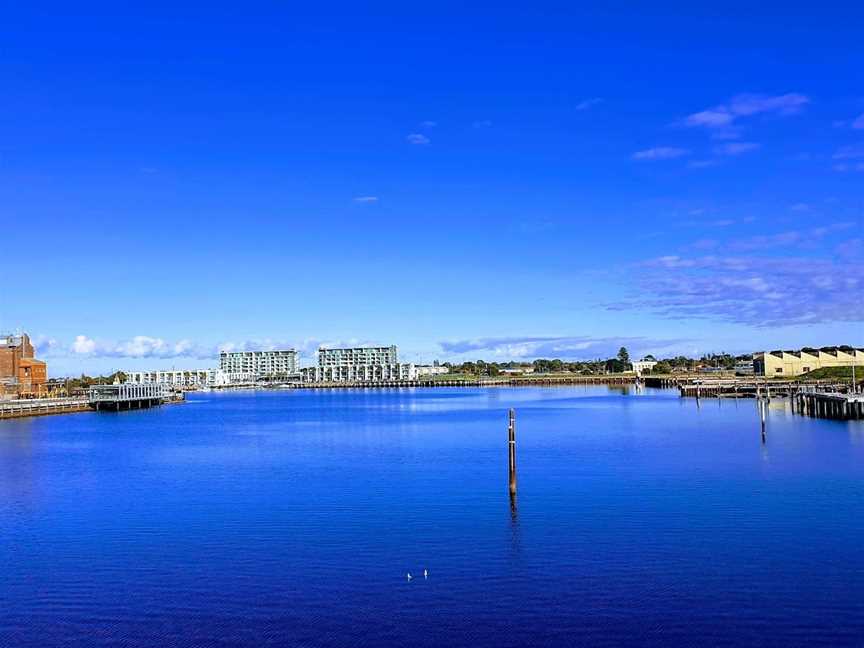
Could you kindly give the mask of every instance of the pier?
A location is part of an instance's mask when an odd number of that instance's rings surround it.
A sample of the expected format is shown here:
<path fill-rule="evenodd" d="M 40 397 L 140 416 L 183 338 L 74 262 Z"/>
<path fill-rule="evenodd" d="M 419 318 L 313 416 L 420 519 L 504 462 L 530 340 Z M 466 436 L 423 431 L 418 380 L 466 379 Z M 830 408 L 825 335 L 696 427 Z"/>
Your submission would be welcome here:
<path fill-rule="evenodd" d="M 88 400 L 90 407 L 99 411 L 103 410 L 116 411 L 147 408 L 169 402 L 184 400 L 181 392 L 178 396 L 167 386 L 159 383 L 97 385 L 90 387 Z"/>
<path fill-rule="evenodd" d="M 836 392 L 840 390 L 842 385 L 829 381 L 783 381 L 745 380 L 693 380 L 685 382 L 680 382 L 677 386 L 682 397 L 709 398 L 715 397 L 720 398 L 728 397 L 735 398 L 752 398 L 777 396 L 792 397 L 803 391 L 814 392 Z"/>
<path fill-rule="evenodd" d="M 818 418 L 824 418 L 838 420 L 864 420 L 864 395 L 832 393 L 802 392 L 793 396 L 793 405 L 799 413 Z"/>

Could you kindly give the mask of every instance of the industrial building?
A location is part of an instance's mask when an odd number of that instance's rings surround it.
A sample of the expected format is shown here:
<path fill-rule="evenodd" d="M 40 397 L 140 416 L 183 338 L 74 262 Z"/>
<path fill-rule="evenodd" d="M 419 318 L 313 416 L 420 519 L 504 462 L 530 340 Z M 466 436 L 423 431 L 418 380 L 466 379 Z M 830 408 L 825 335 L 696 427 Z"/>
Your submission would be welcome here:
<path fill-rule="evenodd" d="M 29 337 L 25 332 L 19 335 L 0 335 L 0 395 L 23 397 L 39 396 L 45 394 L 47 381 L 47 366 L 45 362 L 35 359 L 34 350 Z"/>
<path fill-rule="evenodd" d="M 283 379 L 297 375 L 299 371 L 298 352 L 292 349 L 287 350 L 220 352 L 220 369 L 227 374 L 238 375 L 252 375 L 262 380 L 275 379 Z"/>
<path fill-rule="evenodd" d="M 848 347 L 827 347 L 819 349 L 805 348 L 798 351 L 770 351 L 755 353 L 753 359 L 753 370 L 758 375 L 776 377 L 798 376 L 819 369 L 829 367 L 864 367 L 864 349 Z"/>

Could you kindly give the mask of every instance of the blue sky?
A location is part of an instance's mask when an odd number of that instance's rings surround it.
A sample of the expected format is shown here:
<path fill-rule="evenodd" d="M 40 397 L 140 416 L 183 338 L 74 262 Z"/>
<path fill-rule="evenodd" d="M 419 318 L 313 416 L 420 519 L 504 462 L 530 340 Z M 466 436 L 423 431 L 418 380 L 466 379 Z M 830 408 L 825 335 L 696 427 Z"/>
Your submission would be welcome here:
<path fill-rule="evenodd" d="M 636 353 L 694 353 L 846 343 L 864 345 L 864 51 L 861 3 L 821 3 L 818 9 L 770 3 L 700 7 L 674 3 L 604 3 L 601 8 L 562 3 L 331 4 L 324 6 L 279 2 L 173 4 L 154 2 L 134 8 L 111 4 L 15 6 L 5 11 L 0 54 L 0 215 L 5 226 L 0 261 L 0 329 L 30 331 L 54 375 L 128 368 L 211 367 L 216 349 L 296 345 L 309 359 L 319 343 L 395 343 L 406 360 L 607 356 L 623 343 Z"/>

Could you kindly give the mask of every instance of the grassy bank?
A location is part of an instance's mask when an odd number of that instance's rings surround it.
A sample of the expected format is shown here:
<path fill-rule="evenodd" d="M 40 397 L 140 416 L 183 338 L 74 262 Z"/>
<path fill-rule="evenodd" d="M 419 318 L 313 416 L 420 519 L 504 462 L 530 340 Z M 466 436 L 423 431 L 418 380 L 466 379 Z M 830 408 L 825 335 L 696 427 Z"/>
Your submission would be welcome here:
<path fill-rule="evenodd" d="M 825 380 L 829 379 L 836 380 L 846 380 L 851 382 L 852 376 L 852 367 L 827 367 L 818 369 L 807 373 L 799 378 L 810 380 Z M 864 367 L 855 367 L 855 376 L 857 381 L 864 381 Z"/>

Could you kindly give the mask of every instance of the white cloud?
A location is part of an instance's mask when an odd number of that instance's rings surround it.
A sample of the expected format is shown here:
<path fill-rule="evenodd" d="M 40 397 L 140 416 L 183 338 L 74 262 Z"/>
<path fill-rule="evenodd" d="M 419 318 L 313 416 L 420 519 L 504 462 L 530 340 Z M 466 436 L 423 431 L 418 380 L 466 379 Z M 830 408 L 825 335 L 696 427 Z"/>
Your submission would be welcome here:
<path fill-rule="evenodd" d="M 354 202 L 364 204 L 377 203 L 379 200 L 379 198 L 375 196 L 359 196 L 354 198 Z"/>
<path fill-rule="evenodd" d="M 73 353 L 80 354 L 90 354 L 94 352 L 96 348 L 96 342 L 84 335 L 77 335 L 71 347 Z"/>
<path fill-rule="evenodd" d="M 473 122 L 472 126 L 475 128 L 488 128 L 492 126 L 493 125 L 491 121 L 489 120 L 481 120 Z"/>
<path fill-rule="evenodd" d="M 412 133 L 407 136 L 408 143 L 415 145 L 428 145 L 431 141 L 428 137 L 422 134 L 416 133 Z"/>
<path fill-rule="evenodd" d="M 863 114 L 858 117 L 852 122 L 852 128 L 855 129 L 864 129 L 864 114 Z"/>
<path fill-rule="evenodd" d="M 782 115 L 790 115 L 799 112 L 810 101 L 808 97 L 797 93 L 789 93 L 784 95 L 770 96 L 751 94 L 744 94 L 738 95 L 725 104 L 691 114 L 684 119 L 684 125 L 691 127 L 699 127 L 711 129 L 724 129 L 728 133 L 735 133 L 729 130 L 738 119 L 764 113 L 770 113 Z"/>
<path fill-rule="evenodd" d="M 78 335 L 68 349 L 74 356 L 125 358 L 175 358 L 182 357 L 209 358 L 215 355 L 213 349 L 203 348 L 186 339 L 175 342 L 168 342 L 160 338 L 145 336 L 135 336 L 127 340 L 123 340 L 118 342 L 97 340 L 84 335 Z"/>
<path fill-rule="evenodd" d="M 420 125 L 423 128 L 433 128 L 437 126 L 437 122 L 429 120 L 428 120 L 421 122 Z"/>
<path fill-rule="evenodd" d="M 701 126 L 711 128 L 716 128 L 730 125 L 736 117 L 724 108 L 722 109 L 713 109 L 702 111 L 692 114 L 685 119 L 685 123 L 689 126 Z"/>
<path fill-rule="evenodd" d="M 671 147 L 656 147 L 632 153 L 633 160 L 665 160 L 677 158 L 690 154 L 687 149 Z"/>

